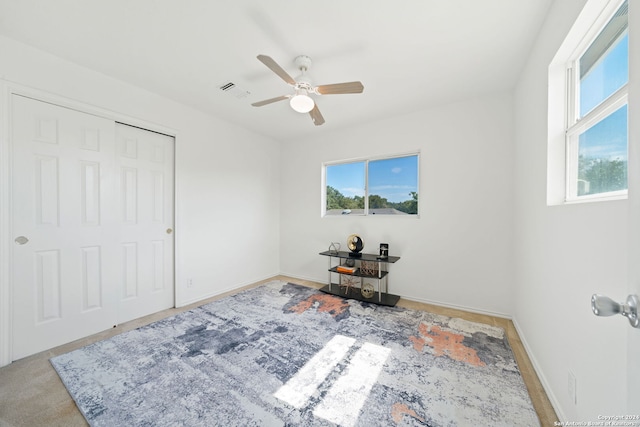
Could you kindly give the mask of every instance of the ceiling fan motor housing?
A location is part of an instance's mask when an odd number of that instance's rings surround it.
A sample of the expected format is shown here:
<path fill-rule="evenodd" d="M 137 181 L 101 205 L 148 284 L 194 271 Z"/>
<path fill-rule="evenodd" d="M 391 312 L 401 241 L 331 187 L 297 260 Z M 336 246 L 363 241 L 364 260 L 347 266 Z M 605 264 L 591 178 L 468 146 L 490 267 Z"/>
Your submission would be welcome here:
<path fill-rule="evenodd" d="M 307 76 L 306 72 L 308 71 L 311 66 L 311 58 L 305 55 L 301 55 L 296 57 L 294 61 L 296 65 L 296 67 L 300 70 L 300 74 L 295 78 L 296 82 L 295 86 L 296 90 L 303 90 L 309 93 L 315 93 L 313 85 L 311 81 Z"/>
<path fill-rule="evenodd" d="M 312 62 L 311 58 L 309 56 L 303 55 L 298 55 L 294 60 L 295 63 L 297 68 L 304 72 L 309 70 L 311 66 Z"/>

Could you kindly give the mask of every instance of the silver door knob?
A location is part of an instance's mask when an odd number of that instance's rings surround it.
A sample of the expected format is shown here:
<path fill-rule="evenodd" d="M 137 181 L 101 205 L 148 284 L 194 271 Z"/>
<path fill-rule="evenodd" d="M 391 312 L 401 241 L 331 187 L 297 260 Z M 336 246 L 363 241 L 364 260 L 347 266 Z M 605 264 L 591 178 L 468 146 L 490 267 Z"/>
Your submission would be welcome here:
<path fill-rule="evenodd" d="M 608 297 L 597 294 L 593 294 L 591 300 L 591 307 L 594 314 L 598 316 L 609 316 L 617 314 L 620 314 L 627 317 L 632 327 L 636 328 L 640 328 L 640 319 L 638 316 L 638 306 L 639 300 L 637 295 L 629 295 L 625 303 L 618 303 Z"/>
<path fill-rule="evenodd" d="M 166 231 L 167 234 L 170 234 L 174 231 L 170 228 L 168 228 Z"/>
<path fill-rule="evenodd" d="M 20 244 L 18 245 L 23 245 L 27 243 L 28 243 L 29 239 L 24 236 L 20 236 L 16 238 L 15 239 L 15 243 Z"/>

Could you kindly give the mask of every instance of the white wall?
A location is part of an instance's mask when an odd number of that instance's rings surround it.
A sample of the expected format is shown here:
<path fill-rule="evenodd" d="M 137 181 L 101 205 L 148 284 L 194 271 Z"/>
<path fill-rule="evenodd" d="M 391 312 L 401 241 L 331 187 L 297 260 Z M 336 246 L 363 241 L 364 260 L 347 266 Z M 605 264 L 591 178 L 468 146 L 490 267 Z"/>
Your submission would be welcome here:
<path fill-rule="evenodd" d="M 281 243 L 281 269 L 283 274 L 327 282 L 328 260 L 316 254 L 327 249 L 331 241 L 339 241 L 345 249 L 347 235 L 357 232 L 365 242 L 364 252 L 377 253 L 380 242 L 390 243 L 390 255 L 402 256 L 391 268 L 389 291 L 412 299 L 503 315 L 511 314 L 511 298 L 514 275 L 513 265 L 512 104 L 511 94 L 497 94 L 422 111 L 408 115 L 282 144 Z M 399 216 L 345 216 L 320 218 L 321 172 L 323 162 L 410 152 L 415 150 L 421 151 L 420 180 L 420 218 Z"/>
<path fill-rule="evenodd" d="M 176 131 L 176 142 L 176 283 L 180 305 L 279 274 L 279 143 L 206 115 L 196 110 L 73 64 L 0 36 L 0 76 L 7 80 L 113 112 L 118 117 L 129 117 Z M 187 279 L 192 279 L 193 287 L 187 288 Z"/>
<path fill-rule="evenodd" d="M 602 293 L 623 301 L 627 294 L 627 261 L 628 205 L 626 201 L 616 201 L 547 207 L 546 202 L 547 146 L 547 96 L 548 66 L 582 8 L 586 0 L 564 0 L 554 2 L 517 87 L 515 96 L 516 118 L 515 174 L 516 278 L 514 320 L 560 418 L 565 421 L 597 421 L 597 415 L 624 414 L 626 402 L 626 338 L 628 322 L 621 318 L 598 318 L 591 313 L 590 298 L 593 293 Z M 568 371 L 572 371 L 577 380 L 577 405 L 571 401 L 568 391 Z"/>

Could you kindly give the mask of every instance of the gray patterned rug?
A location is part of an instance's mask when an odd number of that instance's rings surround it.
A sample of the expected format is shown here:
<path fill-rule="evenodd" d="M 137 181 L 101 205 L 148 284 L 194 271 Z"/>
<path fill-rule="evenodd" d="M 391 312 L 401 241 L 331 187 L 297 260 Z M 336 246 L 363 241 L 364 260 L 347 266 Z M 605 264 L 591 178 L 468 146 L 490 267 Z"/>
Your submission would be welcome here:
<path fill-rule="evenodd" d="M 53 365 L 88 422 L 93 426 L 494 426 L 539 426 L 537 418 L 503 330 L 495 327 L 403 308 L 378 306 L 328 295 L 306 287 L 276 281 L 266 284 L 51 359 Z"/>

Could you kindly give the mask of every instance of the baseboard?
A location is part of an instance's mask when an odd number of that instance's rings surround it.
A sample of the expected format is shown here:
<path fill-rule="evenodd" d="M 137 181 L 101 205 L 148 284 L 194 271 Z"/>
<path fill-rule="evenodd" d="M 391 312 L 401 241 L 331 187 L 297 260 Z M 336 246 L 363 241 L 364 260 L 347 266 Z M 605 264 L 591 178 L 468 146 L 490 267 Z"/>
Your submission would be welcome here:
<path fill-rule="evenodd" d="M 402 298 L 413 301 L 448 308 L 455 309 L 472 313 L 486 315 L 511 320 L 512 316 L 508 314 L 486 310 L 476 308 L 462 305 L 452 304 L 446 303 L 439 301 L 426 299 L 410 296 L 399 294 Z"/>
<path fill-rule="evenodd" d="M 321 284 L 327 284 L 327 277 L 325 276 L 324 278 L 320 279 L 316 277 L 304 276 L 299 275 L 290 273 L 286 273 L 282 272 L 278 274 L 281 276 L 285 276 L 290 278 L 297 279 L 302 281 L 306 281 L 315 282 Z"/>
<path fill-rule="evenodd" d="M 182 301 L 176 304 L 176 308 L 180 308 L 206 300 L 210 298 L 216 297 L 226 293 L 238 291 L 245 287 L 253 285 L 259 282 L 265 281 L 278 276 L 277 272 L 276 274 L 267 275 L 261 278 L 257 278 L 250 280 L 234 284 L 225 288 L 188 300 Z"/>
<path fill-rule="evenodd" d="M 512 321 L 525 351 L 527 354 L 537 376 L 544 390 L 560 421 L 568 421 L 564 414 L 559 403 L 548 382 L 527 341 L 523 332 L 518 323 L 516 318 L 513 318 Z"/>

